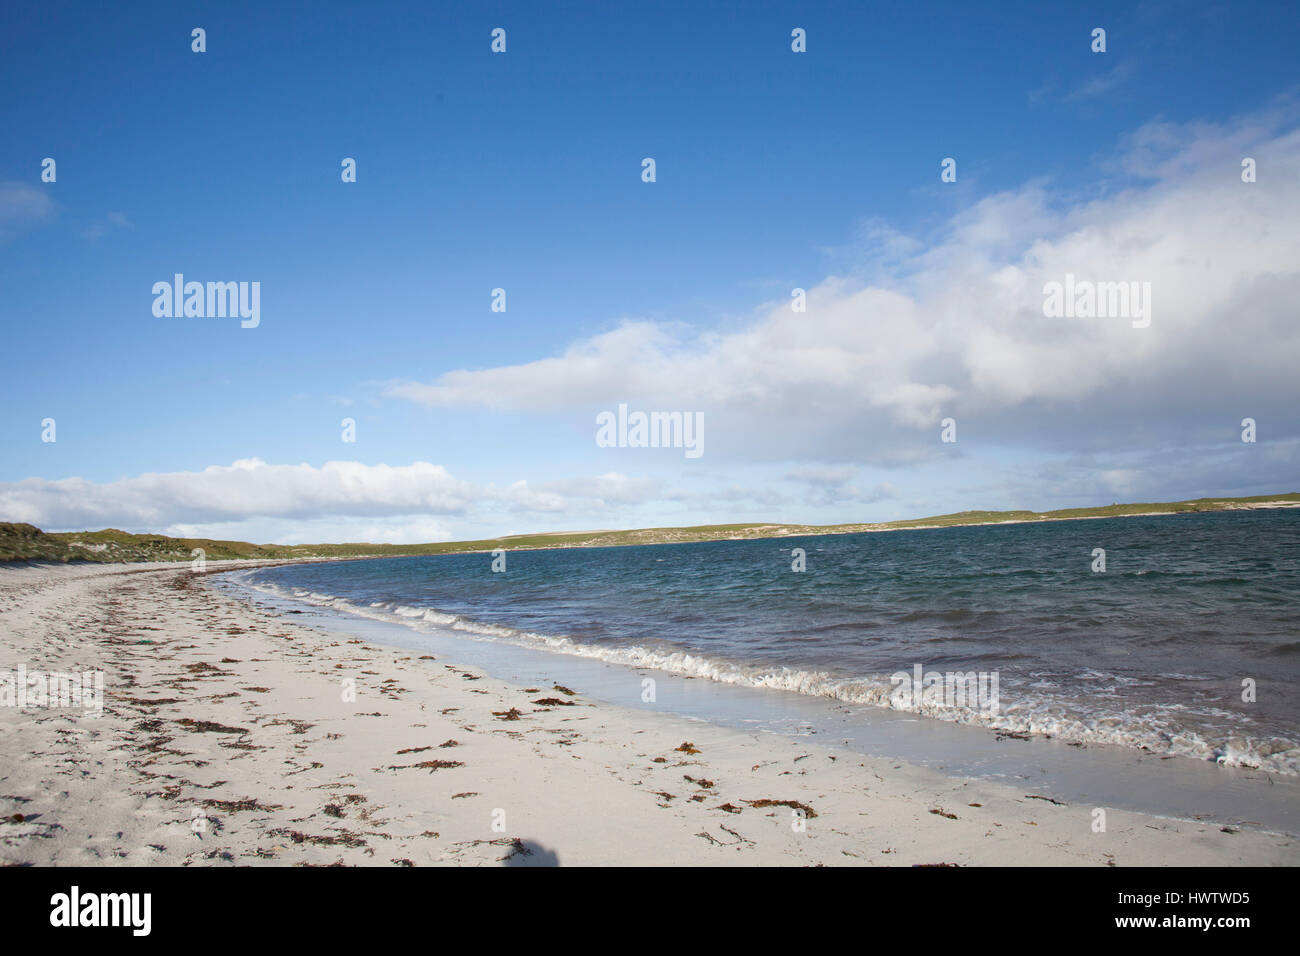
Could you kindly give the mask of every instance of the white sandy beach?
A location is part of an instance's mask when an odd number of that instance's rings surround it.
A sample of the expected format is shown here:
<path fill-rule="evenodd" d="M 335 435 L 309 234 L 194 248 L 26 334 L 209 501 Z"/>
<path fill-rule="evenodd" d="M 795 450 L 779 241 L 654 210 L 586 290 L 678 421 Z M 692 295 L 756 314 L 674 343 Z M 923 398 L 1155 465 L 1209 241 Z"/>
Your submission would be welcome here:
<path fill-rule="evenodd" d="M 340 638 L 217 593 L 184 564 L 0 567 L 0 671 L 104 671 L 103 714 L 70 709 L 0 707 L 0 864 L 537 865 L 916 865 L 1295 865 L 1300 855 L 1291 836 L 1108 810 L 1106 833 L 1092 832 L 1092 807 L 1054 804 L 1016 789 L 776 737 L 600 704 L 549 686 L 516 687 L 450 661 Z M 344 701 L 344 681 L 356 681 L 356 701 Z"/>

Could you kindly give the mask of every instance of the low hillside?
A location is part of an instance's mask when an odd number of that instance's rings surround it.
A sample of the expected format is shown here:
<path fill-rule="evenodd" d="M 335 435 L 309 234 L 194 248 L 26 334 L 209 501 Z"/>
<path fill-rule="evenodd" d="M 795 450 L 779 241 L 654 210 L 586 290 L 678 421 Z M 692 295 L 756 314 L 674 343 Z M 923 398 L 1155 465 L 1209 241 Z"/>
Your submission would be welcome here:
<path fill-rule="evenodd" d="M 623 546 L 944 527 L 1012 522 L 1027 522 L 1271 508 L 1300 507 L 1300 493 L 1236 498 L 1205 498 L 1178 502 L 1117 504 L 1042 512 L 1023 511 L 973 511 L 883 523 L 861 523 L 820 526 L 782 523 L 758 523 L 519 535 L 470 541 L 399 545 L 360 543 L 281 545 L 259 545 L 246 542 L 129 533 L 110 528 L 98 531 L 47 533 L 29 524 L 0 523 L 0 561 L 51 561 L 138 562 L 190 560 L 195 549 L 203 549 L 206 559 L 289 559 L 311 557 L 357 557 L 417 555 L 491 550 L 496 548 L 531 549 Z"/>

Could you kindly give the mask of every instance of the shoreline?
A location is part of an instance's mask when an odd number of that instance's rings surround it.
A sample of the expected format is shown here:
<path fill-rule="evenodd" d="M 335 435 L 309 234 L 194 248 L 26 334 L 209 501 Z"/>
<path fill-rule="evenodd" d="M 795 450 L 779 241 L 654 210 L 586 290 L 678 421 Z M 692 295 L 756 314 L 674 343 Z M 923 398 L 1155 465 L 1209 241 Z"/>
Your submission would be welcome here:
<path fill-rule="evenodd" d="M 1219 825 L 1300 835 L 1300 777 L 1283 771 L 1209 759 L 1203 754 L 1162 749 L 1153 738 L 1150 748 L 1133 740 L 1077 739 L 1068 734 L 943 719 L 935 714 L 897 709 L 774 684 L 729 680 L 696 668 L 676 669 L 566 648 L 484 635 L 472 626 L 464 630 L 351 605 L 288 594 L 279 586 L 259 585 L 236 570 L 214 579 L 217 587 L 240 599 L 334 633 L 420 654 L 436 654 L 518 685 L 559 680 L 569 686 L 581 686 L 594 701 L 643 714 L 647 720 L 665 713 L 748 732 L 757 731 L 799 741 L 816 740 L 842 756 L 889 759 L 934 769 L 949 777 L 1008 781 L 1054 798 Z M 653 701 L 644 697 L 646 679 L 656 689 Z"/>
<path fill-rule="evenodd" d="M 1029 791 L 883 759 L 841 753 L 813 743 L 620 708 L 551 686 L 511 684 L 455 662 L 331 634 L 223 595 L 183 569 L 93 566 L 0 569 L 0 669 L 104 670 L 106 691 L 102 716 L 55 710 L 0 708 L 0 861 L 6 864 L 233 865 L 548 865 L 869 865 L 957 864 L 968 865 L 1294 865 L 1299 858 L 1294 837 L 1107 809 L 1105 833 L 1092 832 L 1093 807 L 1058 804 Z M 343 678 L 356 680 L 356 702 L 342 700 Z M 211 572 L 249 567 L 240 562 L 208 562 Z"/>

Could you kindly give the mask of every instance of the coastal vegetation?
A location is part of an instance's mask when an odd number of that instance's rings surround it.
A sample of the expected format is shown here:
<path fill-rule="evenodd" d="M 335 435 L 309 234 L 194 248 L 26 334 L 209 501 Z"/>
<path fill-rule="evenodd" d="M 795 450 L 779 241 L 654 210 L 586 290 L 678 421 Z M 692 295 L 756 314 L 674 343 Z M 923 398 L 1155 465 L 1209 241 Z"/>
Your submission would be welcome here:
<path fill-rule="evenodd" d="M 1039 512 L 1024 510 L 1002 511 L 970 511 L 901 521 L 853 523 L 820 526 L 788 523 L 751 523 L 515 535 L 480 540 L 399 545 L 366 543 L 267 545 L 236 541 L 130 533 L 115 529 L 75 532 L 45 532 L 30 524 L 0 522 L 0 562 L 25 561 L 58 562 L 119 562 L 189 561 L 200 548 L 206 560 L 246 559 L 273 560 L 410 556 L 477 551 L 621 546 L 868 532 L 1004 523 L 1105 518 L 1145 515 L 1183 514 L 1265 508 L 1300 507 L 1300 493 L 1233 498 L 1203 498 L 1178 502 L 1117 504 Z"/>

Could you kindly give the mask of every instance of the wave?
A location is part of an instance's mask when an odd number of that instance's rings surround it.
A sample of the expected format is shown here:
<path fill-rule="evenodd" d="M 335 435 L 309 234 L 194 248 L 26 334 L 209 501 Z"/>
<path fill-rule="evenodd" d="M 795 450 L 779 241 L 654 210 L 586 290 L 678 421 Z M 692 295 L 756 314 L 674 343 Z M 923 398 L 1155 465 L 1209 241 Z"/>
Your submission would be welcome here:
<path fill-rule="evenodd" d="M 874 706 L 1006 733 L 1039 735 L 1077 744 L 1106 744 L 1215 762 L 1222 765 L 1300 776 L 1300 743 L 1280 737 L 1264 738 L 1241 736 L 1214 739 L 1177 722 L 1188 707 L 1180 704 L 1152 705 L 1141 714 L 1126 711 L 1086 713 L 1100 701 L 1117 699 L 1090 686 L 1088 701 L 1067 701 L 1059 697 L 1031 696 L 1001 705 L 997 713 L 930 702 L 900 700 L 888 676 L 847 678 L 822 671 L 749 664 L 671 647 L 646 645 L 602 646 L 581 643 L 564 636 L 549 635 L 475 620 L 435 609 L 384 601 L 361 605 L 335 595 L 256 580 L 252 569 L 222 575 L 249 589 L 269 596 L 406 627 L 418 631 L 451 632 L 471 639 L 501 643 L 728 684 L 827 698 L 848 704 Z M 1091 670 L 1074 678 L 1125 685 L 1135 679 Z M 1018 690 L 1060 686 L 1034 678 Z M 1236 718 L 1240 716 L 1219 710 L 1219 717 Z"/>

